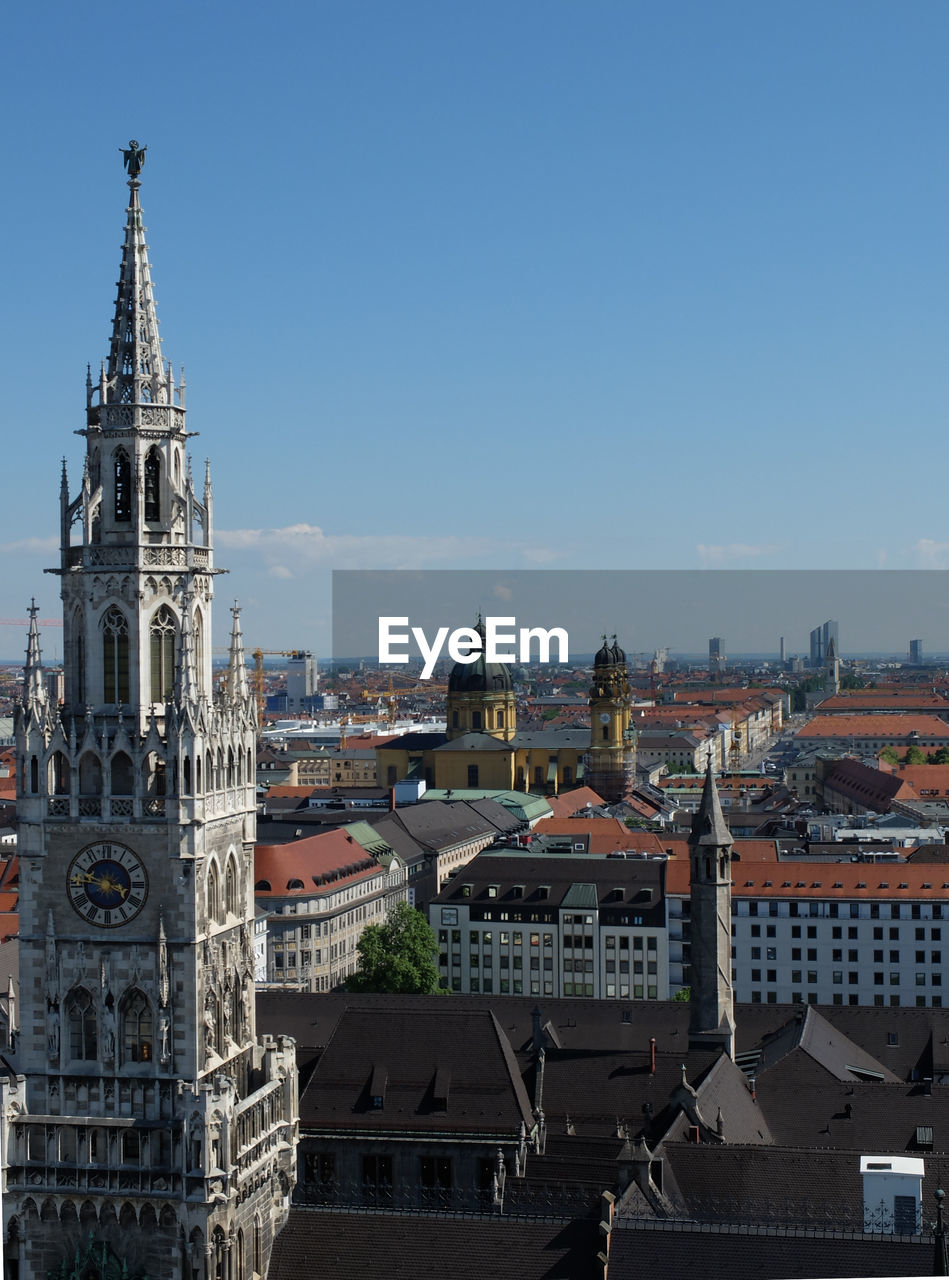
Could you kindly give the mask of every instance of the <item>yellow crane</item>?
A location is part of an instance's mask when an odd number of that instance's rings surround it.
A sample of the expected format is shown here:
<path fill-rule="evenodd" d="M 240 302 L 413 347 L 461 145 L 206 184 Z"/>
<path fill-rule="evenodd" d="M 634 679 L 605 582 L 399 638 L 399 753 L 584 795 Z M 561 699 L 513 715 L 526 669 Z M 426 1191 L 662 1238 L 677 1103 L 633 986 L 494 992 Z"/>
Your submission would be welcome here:
<path fill-rule="evenodd" d="M 300 650 L 285 651 L 265 650 L 259 647 L 253 650 L 251 655 L 255 663 L 254 678 L 254 688 L 257 702 L 258 714 L 258 725 L 262 728 L 265 698 L 264 673 L 264 656 L 284 656 L 293 657 Z"/>

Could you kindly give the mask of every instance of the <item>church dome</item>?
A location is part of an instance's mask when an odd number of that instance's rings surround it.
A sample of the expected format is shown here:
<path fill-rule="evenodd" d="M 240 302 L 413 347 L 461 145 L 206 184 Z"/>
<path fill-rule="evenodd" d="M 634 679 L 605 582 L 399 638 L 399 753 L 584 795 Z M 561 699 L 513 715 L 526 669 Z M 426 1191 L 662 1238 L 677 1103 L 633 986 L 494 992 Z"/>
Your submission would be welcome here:
<path fill-rule="evenodd" d="M 626 654 L 616 641 L 615 635 L 613 638 L 612 652 L 613 662 L 617 665 L 622 665 L 626 663 Z"/>
<path fill-rule="evenodd" d="M 508 692 L 514 690 L 510 670 L 504 663 L 486 663 L 484 651 L 485 631 L 480 618 L 474 629 L 482 637 L 482 649 L 473 663 L 458 663 L 452 668 L 449 678 L 449 692 L 459 693 Z"/>
<path fill-rule="evenodd" d="M 604 635 L 602 647 L 596 653 L 594 659 L 594 665 L 597 667 L 613 665 L 614 661 L 613 649 L 606 643 L 606 638 Z"/>

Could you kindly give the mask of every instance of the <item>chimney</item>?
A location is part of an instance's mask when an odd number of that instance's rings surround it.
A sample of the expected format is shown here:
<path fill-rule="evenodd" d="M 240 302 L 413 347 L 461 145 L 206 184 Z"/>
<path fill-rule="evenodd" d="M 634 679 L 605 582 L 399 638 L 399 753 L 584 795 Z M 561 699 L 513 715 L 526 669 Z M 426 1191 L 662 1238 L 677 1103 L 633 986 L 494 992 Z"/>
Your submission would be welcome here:
<path fill-rule="evenodd" d="M 650 1074 L 655 1076 L 656 1070 L 656 1037 L 650 1037 Z"/>
<path fill-rule="evenodd" d="M 544 1042 L 545 1038 L 542 1026 L 542 1014 L 539 1005 L 535 1005 L 532 1011 L 532 1047 L 535 1053 L 540 1051 L 544 1046 Z"/>
<path fill-rule="evenodd" d="M 396 792 L 394 786 L 389 789 L 389 812 L 394 812 L 396 809 Z"/>

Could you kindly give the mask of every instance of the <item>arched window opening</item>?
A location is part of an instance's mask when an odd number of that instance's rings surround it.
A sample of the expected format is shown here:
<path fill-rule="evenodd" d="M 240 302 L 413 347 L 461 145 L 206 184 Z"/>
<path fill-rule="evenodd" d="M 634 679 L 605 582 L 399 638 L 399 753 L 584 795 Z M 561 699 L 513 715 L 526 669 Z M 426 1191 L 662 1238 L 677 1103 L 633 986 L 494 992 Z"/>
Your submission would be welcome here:
<path fill-rule="evenodd" d="M 37 757 L 33 755 L 30 761 L 30 790 L 31 794 L 37 794 L 39 787 L 39 766 Z"/>
<path fill-rule="evenodd" d="M 504 724 L 503 711 L 499 709 L 496 713 L 496 728 L 503 728 Z"/>
<path fill-rule="evenodd" d="M 234 754 L 232 749 L 228 748 L 226 767 L 226 784 L 228 788 L 233 788 L 235 780 L 235 771 Z"/>
<path fill-rule="evenodd" d="M 134 791 L 134 783 L 133 764 L 128 755 L 123 752 L 119 752 L 112 758 L 111 767 L 111 792 L 113 796 L 131 796 Z"/>
<path fill-rule="evenodd" d="M 203 617 L 200 611 L 196 609 L 193 618 L 192 631 L 193 635 L 194 663 L 195 674 L 199 696 L 205 692 L 205 672 L 204 663 L 205 647 Z"/>
<path fill-rule="evenodd" d="M 474 711 L 472 714 L 472 730 L 480 730 L 482 726 L 482 715 L 480 711 Z"/>
<path fill-rule="evenodd" d="M 145 758 L 142 765 L 142 780 L 145 795 L 151 798 L 164 797 L 167 793 L 167 770 L 166 761 L 155 752 L 150 752 Z"/>
<path fill-rule="evenodd" d="M 153 1025 L 151 1009 L 148 1000 L 141 991 L 134 989 L 125 999 L 122 1012 L 122 1041 L 124 1062 L 144 1062 L 151 1061 L 153 1054 Z"/>
<path fill-rule="evenodd" d="M 70 767 L 65 755 L 57 750 L 49 760 L 47 786 L 50 793 L 57 796 L 65 796 L 70 794 Z"/>
<path fill-rule="evenodd" d="M 208 791 L 213 791 L 215 788 L 215 781 L 213 771 L 213 762 L 210 750 L 205 753 L 205 786 Z"/>
<path fill-rule="evenodd" d="M 98 756 L 92 752 L 87 752 L 80 758 L 79 775 L 79 787 L 81 795 L 90 796 L 97 796 L 101 794 L 102 788 L 102 773 L 101 762 Z"/>
<path fill-rule="evenodd" d="M 171 609 L 163 604 L 157 611 L 151 622 L 150 633 L 151 702 L 156 703 L 164 703 L 170 699 L 173 693 L 175 665 L 176 619 Z"/>
<path fill-rule="evenodd" d="M 129 703 L 129 672 L 130 652 L 128 622 L 121 610 L 114 606 L 107 611 L 102 621 L 103 639 L 103 678 L 104 682 L 103 699 L 106 703 Z"/>
<path fill-rule="evenodd" d="M 200 754 L 196 758 L 195 764 L 196 772 L 196 794 L 201 794 L 203 790 L 202 785 L 202 760 Z"/>
<path fill-rule="evenodd" d="M 218 921 L 220 916 L 220 884 L 218 868 L 216 862 L 212 860 L 208 869 L 206 897 L 208 918 L 214 921 Z"/>
<path fill-rule="evenodd" d="M 129 457 L 124 448 L 120 447 L 114 453 L 114 518 L 116 522 L 127 522 L 131 520 L 131 466 Z"/>
<path fill-rule="evenodd" d="M 238 915 L 237 902 L 237 875 L 233 858 L 229 858 L 225 874 L 225 908 L 227 912 Z"/>
<path fill-rule="evenodd" d="M 192 780 L 192 768 L 190 756 L 185 756 L 183 763 L 183 790 L 185 794 L 191 794 Z"/>
<path fill-rule="evenodd" d="M 76 636 L 75 693 L 75 701 L 80 705 L 85 704 L 85 646 L 83 634 L 79 631 Z M 81 618 L 77 624 L 81 627 Z"/>
<path fill-rule="evenodd" d="M 144 517 L 146 521 L 153 522 L 160 520 L 160 498 L 161 460 L 157 447 L 152 446 L 146 455 L 144 463 Z"/>
<path fill-rule="evenodd" d="M 90 993 L 85 988 L 78 988 L 67 997 L 66 1012 L 68 1041 L 70 1057 L 75 1060 L 96 1060 L 98 1055 L 97 1022 L 95 1006 Z"/>

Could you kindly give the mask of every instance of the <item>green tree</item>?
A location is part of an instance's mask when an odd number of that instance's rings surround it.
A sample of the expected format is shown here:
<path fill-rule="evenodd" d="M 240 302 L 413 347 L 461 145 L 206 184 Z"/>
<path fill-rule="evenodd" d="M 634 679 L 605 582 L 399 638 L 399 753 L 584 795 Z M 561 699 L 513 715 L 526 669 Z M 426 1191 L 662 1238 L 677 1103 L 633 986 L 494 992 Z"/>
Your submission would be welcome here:
<path fill-rule="evenodd" d="M 949 764 L 949 748 L 942 747 L 927 756 L 927 762 L 934 764 Z"/>
<path fill-rule="evenodd" d="M 399 902 L 389 913 L 384 924 L 367 926 L 358 942 L 359 968 L 346 983 L 349 991 L 358 992 L 435 994 L 444 989 L 439 987 L 439 975 L 436 961 L 437 939 L 424 915 L 406 902 Z"/>
<path fill-rule="evenodd" d="M 674 993 L 671 998 L 673 1002 L 690 1002 L 691 996 L 691 987 L 683 987 Z"/>
<path fill-rule="evenodd" d="M 909 765 L 925 764 L 926 760 L 925 754 L 917 745 L 912 745 L 908 748 L 903 760 L 904 764 Z"/>
<path fill-rule="evenodd" d="M 890 764 L 895 765 L 899 764 L 900 760 L 898 753 L 893 747 L 887 745 L 879 754 L 879 758 Z"/>

